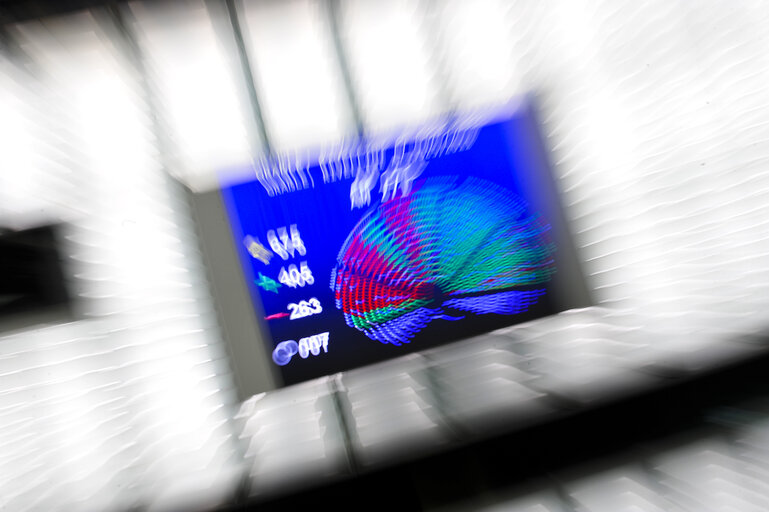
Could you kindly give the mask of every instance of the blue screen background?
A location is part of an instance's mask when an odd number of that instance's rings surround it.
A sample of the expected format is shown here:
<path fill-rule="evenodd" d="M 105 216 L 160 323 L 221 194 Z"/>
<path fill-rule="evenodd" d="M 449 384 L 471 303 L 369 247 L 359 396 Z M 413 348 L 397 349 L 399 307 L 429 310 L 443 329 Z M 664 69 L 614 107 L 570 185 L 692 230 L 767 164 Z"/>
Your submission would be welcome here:
<path fill-rule="evenodd" d="M 310 165 L 315 187 L 271 196 L 256 179 L 221 189 L 232 226 L 234 242 L 240 258 L 255 311 L 265 329 L 266 350 L 271 354 L 277 344 L 285 340 L 294 340 L 328 331 L 328 352 L 305 358 L 294 356 L 289 363 L 279 367 L 285 385 L 390 358 L 556 312 L 557 308 L 550 285 L 545 296 L 525 313 L 514 315 L 469 315 L 461 321 L 434 320 L 407 344 L 396 346 L 375 341 L 345 323 L 343 312 L 336 308 L 330 279 L 340 248 L 356 224 L 370 207 L 351 209 L 350 192 L 351 178 L 324 184 L 320 167 Z M 474 144 L 470 149 L 430 159 L 420 178 L 445 175 L 474 176 L 490 181 L 510 190 L 537 209 L 549 196 L 542 191 L 543 177 L 550 172 L 538 130 L 529 108 L 524 105 L 506 119 L 482 127 Z M 266 264 L 250 255 L 242 241 L 246 235 L 251 235 L 269 249 L 266 232 L 296 224 L 307 251 L 303 257 L 298 254 L 284 261 L 276 255 Z M 259 272 L 277 281 L 280 268 L 306 261 L 314 276 L 314 284 L 295 288 L 283 286 L 275 293 L 260 288 L 256 283 Z M 287 317 L 266 321 L 265 316 L 287 312 L 287 304 L 306 300 L 316 297 L 323 307 L 322 313 L 292 320 Z M 545 214 L 553 209 L 533 211 L 549 223 L 560 221 Z M 380 198 L 378 184 L 372 192 L 371 208 L 376 207 Z M 393 153 L 390 147 L 385 153 L 388 157 Z"/>

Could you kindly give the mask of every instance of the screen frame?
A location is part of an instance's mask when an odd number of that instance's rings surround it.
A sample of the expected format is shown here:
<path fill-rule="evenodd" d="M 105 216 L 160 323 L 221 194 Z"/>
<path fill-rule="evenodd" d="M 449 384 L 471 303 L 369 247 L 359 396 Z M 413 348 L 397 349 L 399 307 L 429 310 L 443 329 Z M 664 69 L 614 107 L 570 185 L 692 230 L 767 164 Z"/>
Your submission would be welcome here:
<path fill-rule="evenodd" d="M 240 240 L 235 240 L 225 199 L 221 190 L 190 194 L 190 199 L 217 311 L 237 382 L 239 394 L 242 398 L 286 385 L 277 366 L 272 361 L 272 340 L 264 321 L 259 300 L 254 301 L 245 281 L 247 277 L 238 247 Z M 557 281 L 558 291 L 552 296 L 558 311 L 591 306 L 593 302 L 576 250 L 550 158 L 550 149 L 545 138 L 536 106 L 537 102 L 534 94 L 528 94 L 518 99 L 506 108 L 495 112 L 498 119 L 503 119 L 517 109 L 525 110 L 525 116 L 531 124 L 527 129 L 546 172 L 533 176 L 521 185 L 529 189 L 532 208 L 542 212 L 551 222 L 551 235 L 559 248 L 559 272 L 563 274 Z M 234 183 L 223 181 L 223 188 Z"/>

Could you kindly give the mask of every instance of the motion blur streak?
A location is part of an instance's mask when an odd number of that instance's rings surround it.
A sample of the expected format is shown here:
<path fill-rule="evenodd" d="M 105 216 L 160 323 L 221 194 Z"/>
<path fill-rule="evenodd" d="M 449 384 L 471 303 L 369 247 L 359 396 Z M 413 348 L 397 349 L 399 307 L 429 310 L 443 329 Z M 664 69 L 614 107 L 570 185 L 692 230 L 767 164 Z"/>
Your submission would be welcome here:
<path fill-rule="evenodd" d="M 65 222 L 63 246 L 78 310 L 73 322 L 2 334 L 0 363 L 2 431 L 0 439 L 0 506 L 9 510 L 101 510 L 215 500 L 230 492 L 237 470 L 228 409 L 235 400 L 205 289 L 190 227 L 179 192 L 161 168 L 139 79 L 119 47 L 116 32 L 87 12 L 58 19 L 12 26 L 19 48 L 34 64 L 25 68 L 12 68 L 4 80 L 24 80 L 24 90 L 15 99 L 6 88 L 2 91 L 16 107 L 21 130 L 3 143 L 30 133 L 30 140 L 15 147 L 20 162 L 2 168 L 3 180 L 13 185 L 2 190 L 13 199 L 2 204 L 9 219 Z"/>
<path fill-rule="evenodd" d="M 244 107 L 246 94 L 242 73 L 237 66 L 234 42 L 221 9 L 213 11 L 219 16 L 211 17 L 203 0 L 192 0 L 178 3 L 132 2 L 126 16 L 130 30 L 134 33 L 145 62 L 148 80 L 157 99 L 158 113 L 163 123 L 159 135 L 165 143 L 166 162 L 173 174 L 182 178 L 195 189 L 216 186 L 215 170 L 247 162 L 254 150 L 260 147 L 259 135 L 252 118 Z"/>
<path fill-rule="evenodd" d="M 595 401 L 595 389 L 615 393 L 631 384 L 627 369 L 664 361 L 665 370 L 687 371 L 715 364 L 727 339 L 766 330 L 769 279 L 769 10 L 761 1 L 500 0 L 350 1 L 292 1 L 234 3 L 240 29 L 235 31 L 224 5 L 216 2 L 117 2 L 124 27 L 104 8 L 3 25 L 0 58 L 0 228 L 14 230 L 63 222 L 61 245 L 76 309 L 68 321 L 0 331 L 0 510 L 196 510 L 231 502 L 245 474 L 255 494 L 288 478 L 342 473 L 352 452 L 364 463 L 389 454 L 403 432 L 419 447 L 448 444 L 452 424 L 470 433 L 485 429 L 472 418 L 501 409 L 550 411 L 542 397 L 552 392 L 579 404 Z M 564 207 L 601 318 L 564 314 L 506 332 L 524 342 L 539 367 L 523 372 L 512 363 L 523 357 L 495 345 L 473 354 L 438 353 L 431 364 L 443 382 L 441 402 L 423 378 L 429 363 L 420 355 L 398 363 L 392 372 L 352 373 L 257 396 L 239 405 L 182 184 L 197 191 L 214 189 L 220 169 L 248 167 L 271 151 L 301 151 L 341 142 L 358 128 L 373 136 L 403 131 L 453 112 L 503 104 L 525 90 L 536 93 Z M 657 510 L 707 510 L 714 499 L 743 511 L 747 500 L 766 511 L 767 418 L 738 430 L 727 449 L 717 437 L 645 457 L 655 483 L 634 471 L 608 470 L 595 480 L 567 479 L 565 488 L 578 510 L 618 510 L 629 503 L 625 484 Z M 521 510 L 558 510 L 557 496 L 550 490 L 519 505 Z M 469 381 L 502 358 L 510 364 L 490 377 Z M 732 467 L 747 467 L 757 476 L 744 485 Z M 238 36 L 251 67 L 250 76 L 242 67 Z M 718 495 L 711 483 L 738 480 Z M 379 382 L 388 382 L 392 393 L 383 402 Z M 703 494 L 692 502 L 680 489 Z M 611 332 L 592 334 L 600 323 Z"/>

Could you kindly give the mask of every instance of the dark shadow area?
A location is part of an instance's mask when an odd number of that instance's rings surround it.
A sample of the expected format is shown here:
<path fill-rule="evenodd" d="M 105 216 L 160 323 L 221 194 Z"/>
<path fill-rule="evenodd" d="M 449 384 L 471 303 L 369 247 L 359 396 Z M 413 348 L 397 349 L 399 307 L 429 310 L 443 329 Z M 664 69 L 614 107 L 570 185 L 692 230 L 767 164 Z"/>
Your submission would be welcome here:
<path fill-rule="evenodd" d="M 59 225 L 48 225 L 25 230 L 0 232 L 0 331 L 24 327 L 47 321 L 61 321 L 70 318 L 72 314 L 71 301 L 67 288 L 58 239 Z"/>

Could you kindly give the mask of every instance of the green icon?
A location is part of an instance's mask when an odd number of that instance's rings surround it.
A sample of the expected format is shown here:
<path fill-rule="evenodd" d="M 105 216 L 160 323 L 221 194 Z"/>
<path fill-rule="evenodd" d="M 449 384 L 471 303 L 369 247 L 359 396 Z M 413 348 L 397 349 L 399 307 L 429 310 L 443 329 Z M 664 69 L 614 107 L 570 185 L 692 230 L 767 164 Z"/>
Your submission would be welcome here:
<path fill-rule="evenodd" d="M 266 276 L 259 272 L 259 280 L 254 281 L 257 285 L 261 287 L 267 291 L 278 293 L 278 288 L 282 287 L 282 285 L 276 281 Z"/>

